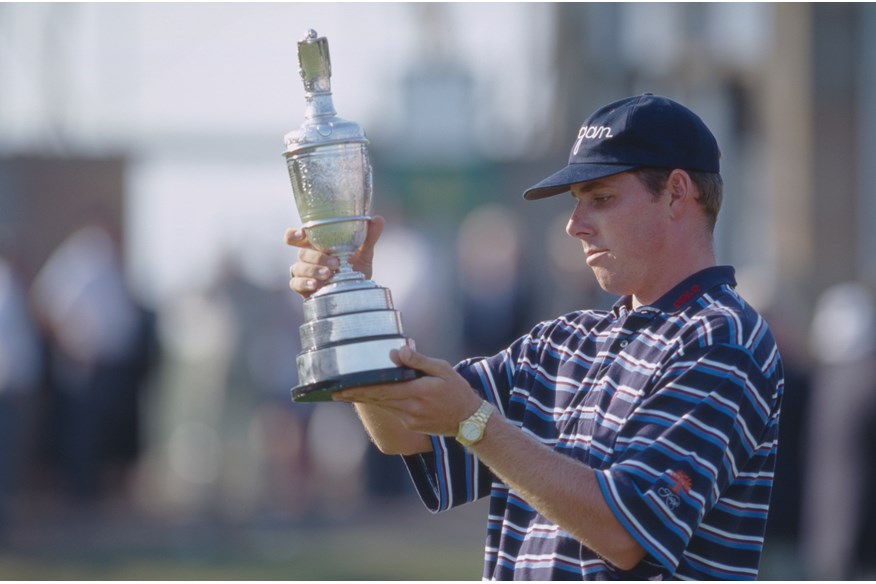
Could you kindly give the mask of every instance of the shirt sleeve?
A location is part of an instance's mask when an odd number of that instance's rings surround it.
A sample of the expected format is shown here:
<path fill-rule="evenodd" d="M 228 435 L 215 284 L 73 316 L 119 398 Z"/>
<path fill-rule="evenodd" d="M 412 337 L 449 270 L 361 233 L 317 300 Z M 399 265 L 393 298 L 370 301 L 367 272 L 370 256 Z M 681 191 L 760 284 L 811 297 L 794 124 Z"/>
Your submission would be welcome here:
<path fill-rule="evenodd" d="M 451 436 L 431 436 L 433 452 L 425 454 L 402 457 L 418 494 L 425 505 L 431 512 L 438 512 L 475 501 L 490 494 L 494 477 L 491 471 Z M 457 365 L 456 369 L 482 398 L 491 403 L 504 415 L 512 382 L 515 357 L 525 342 L 523 337 L 504 351 L 492 357 L 466 360 Z"/>
<path fill-rule="evenodd" d="M 767 474 L 771 477 L 770 465 L 774 459 L 779 395 L 772 380 L 767 378 L 752 355 L 743 347 L 726 344 L 703 348 L 671 365 L 654 384 L 630 417 L 615 445 L 618 463 L 595 473 L 604 498 L 621 523 L 654 559 L 673 574 L 694 533 L 722 495 L 732 486 L 737 500 L 758 500 L 757 489 L 766 489 L 764 498 L 768 500 Z M 745 533 L 722 534 L 715 532 L 712 536 L 745 539 Z"/>
<path fill-rule="evenodd" d="M 492 474 L 477 458 L 469 453 L 451 437 L 431 437 L 434 451 L 430 453 L 403 457 L 417 492 L 427 509 L 435 513 L 475 501 L 489 494 L 492 481 Z"/>

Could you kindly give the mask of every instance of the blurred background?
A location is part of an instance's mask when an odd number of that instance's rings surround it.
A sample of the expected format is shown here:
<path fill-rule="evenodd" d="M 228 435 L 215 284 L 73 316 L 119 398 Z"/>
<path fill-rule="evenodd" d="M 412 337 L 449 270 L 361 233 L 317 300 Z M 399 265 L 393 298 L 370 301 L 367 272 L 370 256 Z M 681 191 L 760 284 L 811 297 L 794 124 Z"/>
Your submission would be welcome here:
<path fill-rule="evenodd" d="M 340 116 L 363 124 L 371 140 L 376 211 L 389 219 L 373 279 L 391 289 L 408 332 L 424 352 L 452 361 L 476 354 L 492 354 L 540 320 L 582 307 L 605 308 L 614 300 L 599 291 L 574 242 L 563 231 L 572 203 L 564 197 L 524 203 L 521 190 L 564 165 L 581 120 L 603 103 L 648 90 L 677 99 L 701 114 L 721 143 L 725 201 L 716 235 L 719 262 L 736 265 L 741 292 L 767 316 L 779 340 L 787 371 L 779 466 L 761 574 L 764 579 L 855 579 L 876 575 L 876 513 L 871 496 L 876 458 L 876 229 L 876 7 L 869 4 L 719 3 L 529 4 L 178 4 L 0 3 L 0 516 L 0 577 L 17 579 L 480 579 L 486 512 L 483 502 L 436 517 L 421 508 L 399 460 L 378 455 L 345 404 L 292 405 L 302 301 L 286 287 L 295 252 L 283 243 L 284 230 L 299 223 L 282 155 L 284 135 L 303 121 L 304 103 L 295 45 L 311 27 L 330 41 L 335 105 Z"/>

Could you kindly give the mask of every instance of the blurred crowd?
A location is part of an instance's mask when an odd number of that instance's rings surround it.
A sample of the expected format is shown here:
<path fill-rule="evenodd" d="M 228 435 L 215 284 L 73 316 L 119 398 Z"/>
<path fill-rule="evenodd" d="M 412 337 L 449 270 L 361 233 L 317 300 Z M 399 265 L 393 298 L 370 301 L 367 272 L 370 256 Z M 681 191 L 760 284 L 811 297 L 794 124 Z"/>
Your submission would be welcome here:
<path fill-rule="evenodd" d="M 0 258 L 0 541 L 37 514 L 100 508 L 115 513 L 238 523 L 313 520 L 350 513 L 375 501 L 414 497 L 399 459 L 382 456 L 369 444 L 350 407 L 340 404 L 292 404 L 288 390 L 296 384 L 295 356 L 299 349 L 298 328 L 302 323 L 301 300 L 287 289 L 283 273 L 273 288 L 254 282 L 230 259 L 209 286 L 178 295 L 161 307 L 146 307 L 129 286 L 118 241 L 103 227 L 88 225 L 64 240 L 27 286 L 13 257 Z M 876 482 L 876 306 L 873 290 L 862 282 L 840 283 L 823 293 L 810 320 L 802 323 L 775 307 L 764 307 L 784 354 L 786 379 L 779 460 L 765 555 L 794 561 L 790 576 L 834 579 L 872 576 L 876 567 L 876 507 L 868 493 Z M 605 308 L 614 300 L 599 290 L 578 255 L 577 243 L 563 235 L 560 216 L 546 235 L 549 260 L 536 281 L 526 275 L 520 217 L 506 207 L 485 204 L 469 213 L 455 231 L 455 246 L 448 246 L 401 220 L 391 220 L 380 245 L 374 280 L 391 289 L 408 333 L 426 353 L 449 359 L 497 352 L 543 317 L 581 307 Z"/>
<path fill-rule="evenodd" d="M 19 516 L 22 510 L 59 497 L 73 501 L 91 501 L 125 492 L 143 447 L 141 397 L 159 353 L 155 340 L 155 315 L 137 302 L 126 286 L 116 243 L 107 229 L 95 226 L 76 231 L 52 255 L 26 290 L 14 258 L 0 258 L 0 440 L 4 444 L 0 466 L 1 520 Z"/>

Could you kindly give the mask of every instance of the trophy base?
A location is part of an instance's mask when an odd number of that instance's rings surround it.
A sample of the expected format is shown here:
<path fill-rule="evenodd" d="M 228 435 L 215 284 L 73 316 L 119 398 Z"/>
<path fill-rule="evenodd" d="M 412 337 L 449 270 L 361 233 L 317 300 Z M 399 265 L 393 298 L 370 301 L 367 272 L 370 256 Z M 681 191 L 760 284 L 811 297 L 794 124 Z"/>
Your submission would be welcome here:
<path fill-rule="evenodd" d="M 395 367 L 391 368 L 357 372 L 343 375 L 330 379 L 294 387 L 291 391 L 292 400 L 299 403 L 332 401 L 332 394 L 344 389 L 379 384 L 412 380 L 422 375 L 419 371 L 408 368 Z"/>

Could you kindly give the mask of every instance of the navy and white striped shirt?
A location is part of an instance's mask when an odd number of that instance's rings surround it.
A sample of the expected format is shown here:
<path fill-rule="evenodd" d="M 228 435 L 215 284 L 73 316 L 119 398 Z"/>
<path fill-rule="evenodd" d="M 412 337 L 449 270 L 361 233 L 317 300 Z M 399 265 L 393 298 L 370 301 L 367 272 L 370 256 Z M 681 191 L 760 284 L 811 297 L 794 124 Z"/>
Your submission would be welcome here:
<path fill-rule="evenodd" d="M 736 292 L 733 268 L 712 267 L 693 275 L 652 305 L 630 310 L 628 297 L 620 300 L 611 311 L 578 311 L 539 325 L 496 357 L 465 360 L 456 369 L 510 421 L 546 445 L 593 467 L 607 504 L 627 530 L 647 551 L 645 559 L 629 573 L 618 570 L 538 513 L 450 437 L 433 437 L 434 454 L 405 458 L 423 503 L 436 512 L 491 495 L 483 573 L 485 579 L 754 579 L 757 575 L 773 479 L 783 375 L 778 349 L 765 321 Z"/>

